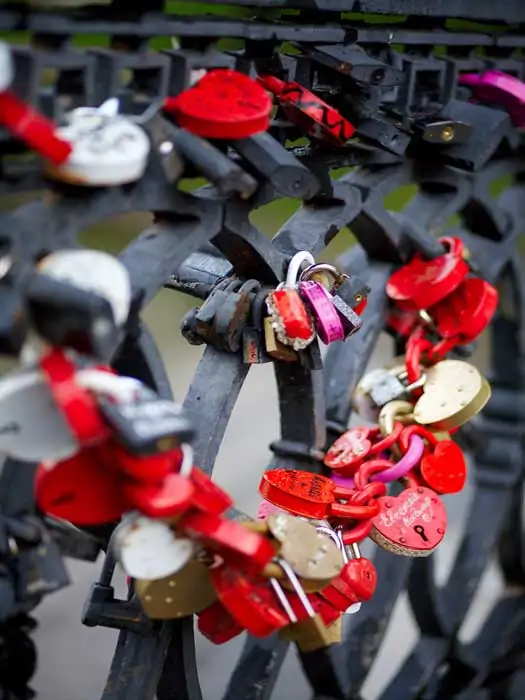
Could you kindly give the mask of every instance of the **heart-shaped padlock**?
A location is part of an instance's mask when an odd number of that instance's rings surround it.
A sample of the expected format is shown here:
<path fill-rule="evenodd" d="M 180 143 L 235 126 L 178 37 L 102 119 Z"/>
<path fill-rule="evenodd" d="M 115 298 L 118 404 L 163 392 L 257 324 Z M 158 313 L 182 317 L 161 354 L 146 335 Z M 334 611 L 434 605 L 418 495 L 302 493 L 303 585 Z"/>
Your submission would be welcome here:
<path fill-rule="evenodd" d="M 414 406 L 414 418 L 415 422 L 435 429 L 448 431 L 460 427 L 481 411 L 490 398 L 491 390 L 489 383 L 474 366 L 466 362 L 458 360 L 444 360 L 425 370 L 426 381 L 423 385 L 423 393 Z"/>
<path fill-rule="evenodd" d="M 397 496 L 386 496 L 378 499 L 381 512 L 372 520 L 373 526 L 370 536 L 375 543 L 392 553 L 412 557 L 424 557 L 430 555 L 442 541 L 446 531 L 447 519 L 445 507 L 438 495 L 430 489 L 420 486 L 409 486 Z"/>
<path fill-rule="evenodd" d="M 46 514 L 68 521 L 77 526 L 85 526 L 102 525 L 119 520 L 127 509 L 127 502 L 122 491 L 121 482 L 115 472 L 107 466 L 99 448 L 91 448 L 83 450 L 71 458 L 54 464 L 40 464 L 36 471 L 35 482 L 35 496 L 39 509 Z"/>
<path fill-rule="evenodd" d="M 458 238 L 447 237 L 438 239 L 447 248 L 447 252 L 431 260 L 426 259 L 421 255 L 414 256 L 411 261 L 394 272 L 388 281 L 386 287 L 387 294 L 400 308 L 409 310 L 418 309 L 424 310 L 429 308 L 443 299 L 456 289 L 467 276 L 469 272 L 469 268 L 463 257 L 464 251 L 464 243 Z"/>
<path fill-rule="evenodd" d="M 465 487 L 467 476 L 467 465 L 464 453 L 456 443 L 448 438 L 442 439 L 437 435 L 419 425 L 411 425 L 403 428 L 399 437 L 399 444 L 404 453 L 408 450 L 411 436 L 415 434 L 425 439 L 428 443 L 425 454 L 421 460 L 419 467 L 420 474 L 423 480 L 423 484 L 439 494 L 450 494 L 459 492 Z"/>
<path fill-rule="evenodd" d="M 217 69 L 208 72 L 197 84 L 173 98 L 166 98 L 164 108 L 166 112 L 173 113 L 179 126 L 203 138 L 218 139 L 244 139 L 268 129 L 272 104 L 270 97 L 262 86 L 243 73 L 228 69 Z"/>
<path fill-rule="evenodd" d="M 148 581 L 161 579 L 174 574 L 181 570 L 189 561 L 195 553 L 196 546 L 191 539 L 177 536 L 169 525 L 163 521 L 142 517 L 134 513 L 127 516 L 115 529 L 113 539 L 113 545 L 118 560 L 126 574 L 133 578 Z"/>

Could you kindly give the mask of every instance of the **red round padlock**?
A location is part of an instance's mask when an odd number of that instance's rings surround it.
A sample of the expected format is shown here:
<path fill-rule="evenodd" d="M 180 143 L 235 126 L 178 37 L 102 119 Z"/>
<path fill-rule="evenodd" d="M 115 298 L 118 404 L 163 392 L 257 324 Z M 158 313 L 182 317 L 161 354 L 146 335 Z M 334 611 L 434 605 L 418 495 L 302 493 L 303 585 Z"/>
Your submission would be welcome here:
<path fill-rule="evenodd" d="M 415 255 L 411 261 L 394 272 L 386 284 L 386 292 L 388 297 L 403 309 L 410 310 L 426 310 L 444 299 L 456 289 L 467 276 L 469 272 L 468 263 L 463 259 L 464 245 L 460 238 L 446 237 L 438 239 L 448 250 L 442 255 L 430 260 L 426 259 L 421 255 Z"/>
<path fill-rule="evenodd" d="M 419 466 L 419 473 L 423 480 L 423 484 L 439 494 L 449 494 L 461 492 L 466 485 L 467 475 L 467 464 L 463 451 L 453 440 L 440 440 L 430 431 L 422 426 L 416 425 L 404 427 L 399 438 L 399 445 L 404 453 L 408 450 L 411 436 L 415 434 L 427 441 L 428 447 Z"/>
<path fill-rule="evenodd" d="M 81 451 L 73 457 L 51 465 L 39 465 L 35 477 L 35 498 L 39 509 L 46 514 L 68 521 L 77 526 L 87 526 L 102 525 L 119 520 L 128 509 L 128 504 L 121 486 L 121 481 L 113 469 L 109 469 L 99 448 L 89 448 Z"/>
<path fill-rule="evenodd" d="M 497 309 L 499 300 L 499 294 L 497 288 L 480 278 L 472 277 L 466 279 L 449 295 L 442 301 L 434 306 L 431 311 L 431 316 L 436 330 L 443 339 L 457 339 L 457 345 L 467 344 L 476 340 L 491 322 Z"/>
<path fill-rule="evenodd" d="M 402 423 L 396 423 L 393 432 L 387 436 L 378 440 L 381 435 L 379 427 L 366 427 L 360 426 L 349 430 L 336 440 L 326 452 L 323 463 L 337 475 L 347 477 L 352 477 L 366 459 L 372 455 L 376 455 L 388 449 L 396 442 L 402 427 Z"/>
<path fill-rule="evenodd" d="M 275 557 L 276 551 L 270 540 L 259 534 L 250 530 L 239 523 L 220 517 L 192 511 L 182 516 L 177 525 L 179 530 L 222 557 L 226 563 L 259 573 L 263 570 L 268 563 Z"/>
<path fill-rule="evenodd" d="M 347 519 L 357 519 L 372 518 L 379 511 L 376 503 L 367 506 L 355 505 L 350 500 L 357 494 L 347 489 L 336 486 L 333 481 L 328 478 L 318 474 L 296 470 L 275 469 L 265 472 L 259 485 L 259 492 L 263 498 L 282 509 L 299 516 L 316 519 L 334 518 Z M 337 499 L 343 499 L 350 502 L 343 504 L 338 503 Z"/>
<path fill-rule="evenodd" d="M 355 134 L 355 127 L 336 110 L 297 82 L 285 82 L 274 76 L 264 75 L 258 78 L 261 84 L 269 91 L 275 95 L 282 109 L 290 121 L 303 128 L 307 135 L 322 141 L 332 146 L 342 146 Z M 364 305 L 360 308 L 364 311 Z"/>
<path fill-rule="evenodd" d="M 234 70 L 226 69 L 217 69 L 210 71 L 195 85 L 175 97 L 165 98 L 164 111 L 173 114 L 179 126 L 203 138 L 232 140 L 237 139 L 244 139 L 267 130 L 270 124 L 270 117 L 272 106 L 271 100 L 264 88 L 249 76 Z"/>
<path fill-rule="evenodd" d="M 256 580 L 252 578 L 238 569 L 223 565 L 211 570 L 211 578 L 219 599 L 221 603 L 236 622 L 254 636 L 259 637 L 266 637 L 290 624 L 289 619 L 279 603 L 267 580 L 262 579 Z"/>

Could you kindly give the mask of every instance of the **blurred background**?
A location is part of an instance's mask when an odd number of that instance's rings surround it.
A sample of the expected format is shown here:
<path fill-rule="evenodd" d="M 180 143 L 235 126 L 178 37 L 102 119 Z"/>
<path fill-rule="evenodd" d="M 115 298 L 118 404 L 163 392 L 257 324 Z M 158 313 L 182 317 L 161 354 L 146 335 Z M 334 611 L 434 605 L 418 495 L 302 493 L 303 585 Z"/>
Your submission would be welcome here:
<path fill-rule="evenodd" d="M 82 607 L 91 584 L 97 576 L 101 562 L 88 564 L 69 561 L 68 566 L 73 583 L 69 588 L 47 598 L 37 611 L 40 626 L 35 635 L 40 657 L 39 670 L 33 684 L 41 700 L 96 700 L 101 696 L 118 634 L 112 630 L 84 628 L 80 621 Z M 259 502 L 257 491 L 259 479 L 269 460 L 268 444 L 277 437 L 279 428 L 277 396 L 271 364 L 252 367 L 231 418 L 214 473 L 216 480 L 231 493 L 240 508 L 254 516 Z M 173 291 L 163 290 L 145 312 L 144 317 L 162 352 L 177 401 L 183 400 L 202 353 L 202 347 L 189 346 L 178 331 L 181 318 L 197 301 Z M 407 655 L 416 637 L 415 627 L 406 601 L 403 595 L 397 604 L 389 632 L 364 690 L 364 698 L 373 698 L 389 681 L 401 660 Z M 197 633 L 197 653 L 204 700 L 217 700 L 226 686 L 243 642 L 243 637 L 223 646 L 214 646 Z M 117 253 L 149 223 L 149 214 L 132 214 L 105 222 L 85 232 L 81 242 L 87 246 Z M 440 582 L 445 580 L 461 534 L 470 495 L 468 487 L 463 493 L 446 499 L 450 525 L 446 540 L 436 555 Z M 306 700 L 310 695 L 294 649 L 290 648 L 284 668 L 274 694 L 276 700 Z M 461 634 L 465 640 L 475 633 L 498 590 L 499 580 L 497 570 L 492 568 L 487 571 L 476 601 L 476 613 L 468 617 Z M 296 202 L 282 201 L 254 213 L 253 222 L 269 236 L 294 212 Z M 322 260 L 330 261 L 355 241 L 350 231 L 342 231 L 322 256 Z M 381 338 L 369 368 L 380 366 L 392 357 L 391 343 L 386 336 Z M 414 187 L 396 193 L 387 204 L 390 209 L 400 209 L 415 192 Z M 482 344 L 474 361 L 483 368 L 487 348 Z M 5 209 L 23 204 L 24 197 L 3 202 Z M 124 578 L 117 576 L 117 592 L 125 592 Z M 369 543 L 363 550 L 364 554 L 371 553 L 373 545 Z M 380 581 L 378 586 L 389 586 L 389 581 Z"/>

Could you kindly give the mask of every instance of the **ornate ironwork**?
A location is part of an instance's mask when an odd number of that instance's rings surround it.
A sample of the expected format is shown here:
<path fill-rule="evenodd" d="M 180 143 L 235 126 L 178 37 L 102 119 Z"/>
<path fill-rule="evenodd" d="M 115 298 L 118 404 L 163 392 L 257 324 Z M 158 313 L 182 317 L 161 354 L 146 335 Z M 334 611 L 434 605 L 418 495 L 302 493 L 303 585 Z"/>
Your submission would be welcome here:
<path fill-rule="evenodd" d="M 523 138 L 502 109 L 469 103 L 458 86 L 459 75 L 492 67 L 525 80 L 525 62 L 519 53 L 525 39 L 525 7 L 522 0 L 358 0 L 238 0 L 228 3 L 236 17 L 163 13 L 163 3 L 152 0 L 143 12 L 122 2 L 70 11 L 50 11 L 18 5 L 0 7 L 0 30 L 29 32 L 32 45 L 15 49 L 16 90 L 28 101 L 58 120 L 63 110 L 117 96 L 126 112 L 139 113 L 186 88 L 192 69 L 231 66 L 248 73 L 264 70 L 298 82 L 338 107 L 356 124 L 359 140 L 337 150 L 289 144 L 303 134 L 279 113 L 268 134 L 234 144 L 228 156 L 209 143 L 213 157 L 204 162 L 198 146 L 164 123 L 165 135 L 183 153 L 187 176 L 204 175 L 210 184 L 189 194 L 178 190 L 168 179 L 161 149 L 155 152 L 145 176 L 135 185 L 83 192 L 44 181 L 35 160 L 15 157 L 21 148 L 2 133 L 0 195 L 46 188 L 54 193 L 0 215 L 1 234 L 12 243 L 13 254 L 31 262 L 44 251 L 77 246 L 77 236 L 88 226 L 123 212 L 154 211 L 154 222 L 119 255 L 130 273 L 136 297 L 144 307 L 164 285 L 205 300 L 222 278 L 253 279 L 270 286 L 282 280 L 289 258 L 300 249 L 318 255 L 347 226 L 359 241 L 337 261 L 342 270 L 358 271 L 372 289 L 361 332 L 347 341 L 330 347 L 323 366 L 315 344 L 305 364 L 276 363 L 282 435 L 272 446 L 274 466 L 320 471 L 319 453 L 345 429 L 351 413 L 350 398 L 383 329 L 386 300 L 384 286 L 390 271 L 416 249 L 431 249 L 434 235 L 444 232 L 463 238 L 483 276 L 506 289 L 505 302 L 492 326 L 491 380 L 494 390 L 489 406 L 463 436 L 475 460 L 475 487 L 464 535 L 447 583 L 436 585 L 432 558 L 412 561 L 379 550 L 375 557 L 380 583 L 375 599 L 349 621 L 342 644 L 301 656 L 315 700 L 356 700 L 376 657 L 398 596 L 406 588 L 420 633 L 416 645 L 382 695 L 380 700 L 517 699 L 524 697 L 525 606 L 522 522 L 525 289 L 517 249 L 525 212 Z M 152 625 L 138 615 L 133 601 L 115 601 L 111 585 L 111 555 L 84 611 L 84 623 L 122 629 L 102 700 L 201 700 L 191 619 Z M 183 404 L 200 427 L 194 449 L 198 465 L 211 473 L 231 413 L 249 369 L 221 328 L 214 329 Z M 247 639 L 223 700 L 270 698 L 288 646 L 284 641 Z M 163 362 L 146 327 L 138 319 L 115 354 L 114 365 L 120 372 L 138 377 L 168 397 L 170 389 Z M 464 645 L 457 636 L 486 565 L 496 557 L 507 585 L 474 641 Z M 269 241 L 249 220 L 250 212 L 265 204 L 290 195 L 306 201 Z M 19 465 L 9 460 L 2 475 L 2 513 L 16 513 L 32 506 L 26 469 L 21 479 Z M 436 116 L 473 126 L 467 143 L 433 146 L 420 137 L 426 123 Z M 368 82 L 327 67 L 327 49 L 354 51 L 354 65 L 367 67 Z M 103 33 L 109 37 L 109 49 L 76 49 L 70 38 Z M 409 184 L 416 192 L 401 212 L 388 210 L 388 195 Z M 181 48 L 148 52 L 151 37 L 177 36 Z M 72 533 L 54 532 L 65 554 L 80 553 Z M 244 39 L 243 49 L 218 52 L 214 42 L 223 37 Z M 85 539 L 82 557 L 93 558 L 97 542 Z M 369 23 L 367 15 L 349 16 L 349 12 L 385 14 L 383 21 Z M 451 18 L 487 23 L 482 25 L 450 23 Z M 336 179 L 332 170 L 359 166 Z M 46 69 L 52 69 L 52 83 L 41 83 Z M 155 141 L 156 119 L 146 125 Z M 124 86 L 120 79 L 124 69 L 132 76 Z M 104 544 L 108 533 L 91 533 Z"/>

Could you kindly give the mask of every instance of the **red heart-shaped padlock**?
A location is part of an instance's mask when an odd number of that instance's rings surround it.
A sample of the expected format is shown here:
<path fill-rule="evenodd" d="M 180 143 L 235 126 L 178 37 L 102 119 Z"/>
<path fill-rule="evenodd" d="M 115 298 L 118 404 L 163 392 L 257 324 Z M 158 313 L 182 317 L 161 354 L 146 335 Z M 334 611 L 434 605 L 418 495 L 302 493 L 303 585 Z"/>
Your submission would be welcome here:
<path fill-rule="evenodd" d="M 460 447 L 454 442 L 450 440 L 444 440 L 437 443 L 432 452 L 424 456 L 420 465 L 420 472 L 426 485 L 439 494 L 447 494 L 458 493 L 465 487 L 467 476 L 467 466 L 464 454 Z"/>
<path fill-rule="evenodd" d="M 438 240 L 449 248 L 447 252 L 431 260 L 426 259 L 419 255 L 414 256 L 411 261 L 394 272 L 388 281 L 386 287 L 387 296 L 403 309 L 427 309 L 442 300 L 455 290 L 467 276 L 470 268 L 463 258 L 464 245 L 460 239 L 447 237 Z"/>
<path fill-rule="evenodd" d="M 121 486 L 121 482 L 117 475 L 105 465 L 97 448 L 83 450 L 73 457 L 62 461 L 51 467 L 40 465 L 37 469 L 35 479 L 35 497 L 39 509 L 49 515 L 66 520 L 77 526 L 89 526 L 106 524 L 118 520 L 128 508 Z"/>
<path fill-rule="evenodd" d="M 203 138 L 216 139 L 245 139 L 269 128 L 272 103 L 268 94 L 262 86 L 245 74 L 229 69 L 216 69 L 208 72 L 196 85 L 173 98 L 165 98 L 164 109 L 169 113 L 173 113 L 179 126 Z"/>
<path fill-rule="evenodd" d="M 489 325 L 498 307 L 499 297 L 498 289 L 481 278 L 472 277 L 464 280 L 454 292 L 441 302 L 432 308 L 431 315 L 434 324 L 440 336 L 445 339 L 460 337 L 463 345 L 474 341 Z"/>
<path fill-rule="evenodd" d="M 445 536 L 447 520 L 445 507 L 438 495 L 430 489 L 418 486 L 407 488 L 397 496 L 388 496 L 379 498 L 380 512 L 372 521 L 373 526 L 370 536 L 378 545 L 396 554 L 413 557 L 419 557 L 428 556 L 441 542 Z"/>

